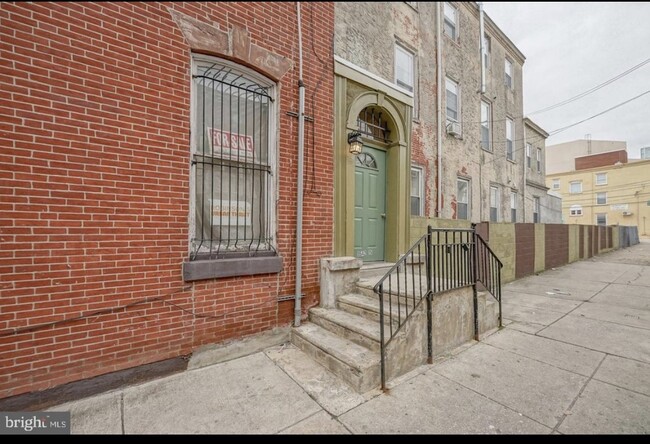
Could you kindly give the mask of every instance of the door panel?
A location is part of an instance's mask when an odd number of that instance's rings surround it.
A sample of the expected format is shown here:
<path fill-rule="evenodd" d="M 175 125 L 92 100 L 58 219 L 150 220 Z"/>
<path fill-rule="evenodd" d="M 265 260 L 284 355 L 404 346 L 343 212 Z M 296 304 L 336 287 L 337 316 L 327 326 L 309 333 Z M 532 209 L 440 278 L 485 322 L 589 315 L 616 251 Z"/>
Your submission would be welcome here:
<path fill-rule="evenodd" d="M 384 151 L 364 146 L 362 154 L 357 157 L 355 171 L 355 215 L 354 219 L 355 239 L 354 246 L 355 256 L 364 260 L 364 262 L 380 261 L 384 260 L 385 216 L 385 197 L 386 175 L 385 167 L 386 161 L 386 155 Z"/>

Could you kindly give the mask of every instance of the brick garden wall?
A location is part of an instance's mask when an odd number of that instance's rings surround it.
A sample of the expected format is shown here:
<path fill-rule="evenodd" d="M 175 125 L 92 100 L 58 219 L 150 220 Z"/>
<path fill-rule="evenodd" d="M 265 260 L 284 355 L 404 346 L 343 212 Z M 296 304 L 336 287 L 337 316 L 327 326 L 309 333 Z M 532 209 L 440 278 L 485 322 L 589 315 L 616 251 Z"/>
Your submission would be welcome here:
<path fill-rule="evenodd" d="M 0 7 L 0 303 L 0 398 L 48 388 L 72 381 L 191 353 L 198 346 L 240 337 L 292 323 L 293 301 L 277 302 L 277 297 L 294 294 L 297 143 L 297 119 L 286 113 L 298 111 L 297 32 L 295 4 L 210 2 L 196 3 L 77 3 L 1 2 Z M 184 283 L 181 264 L 188 259 L 190 84 L 190 48 L 170 14 L 171 8 L 226 32 L 234 26 L 246 28 L 252 43 L 292 60 L 293 68 L 278 83 L 279 146 L 277 247 L 284 264 L 282 273 Z M 307 112 L 315 121 L 306 123 L 306 152 L 303 287 L 305 309 L 318 302 L 318 258 L 332 254 L 333 194 L 332 113 L 333 91 L 332 42 L 334 10 L 332 3 L 311 3 L 302 5 Z"/>

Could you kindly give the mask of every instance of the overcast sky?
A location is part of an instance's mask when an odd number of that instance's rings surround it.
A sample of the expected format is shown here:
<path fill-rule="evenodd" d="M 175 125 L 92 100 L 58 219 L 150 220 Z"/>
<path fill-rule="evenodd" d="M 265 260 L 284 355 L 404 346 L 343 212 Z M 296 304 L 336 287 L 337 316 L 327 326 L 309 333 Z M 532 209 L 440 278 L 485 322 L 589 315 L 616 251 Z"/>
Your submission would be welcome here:
<path fill-rule="evenodd" d="M 524 113 L 528 114 L 580 94 L 618 75 L 650 58 L 650 2 L 636 3 L 556 3 L 484 2 L 484 10 L 526 56 L 524 67 Z M 650 93 L 608 113 L 555 135 L 547 139 L 547 145 L 585 138 L 590 133 L 592 140 L 626 140 L 630 158 L 639 158 L 639 147 L 650 146 Z M 528 115 L 548 132 L 584 119 L 640 94 L 650 89 L 650 62 L 630 74 L 581 99 L 547 112 Z"/>

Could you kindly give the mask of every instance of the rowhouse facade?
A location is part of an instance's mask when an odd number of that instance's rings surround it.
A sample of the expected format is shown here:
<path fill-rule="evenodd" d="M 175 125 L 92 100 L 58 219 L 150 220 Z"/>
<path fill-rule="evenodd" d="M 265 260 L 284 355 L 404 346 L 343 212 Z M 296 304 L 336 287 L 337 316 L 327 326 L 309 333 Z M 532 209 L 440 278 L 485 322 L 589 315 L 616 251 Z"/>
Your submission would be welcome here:
<path fill-rule="evenodd" d="M 318 302 L 318 259 L 332 253 L 333 192 L 332 111 L 332 44 L 334 9 L 333 3 L 301 4 L 301 27 L 296 3 L 197 3 L 4 3 L 0 4 L 0 82 L 1 196 L 0 399 L 139 365 L 180 358 L 203 345 L 238 338 L 292 323 L 296 290 L 296 248 L 302 248 L 301 292 L 304 309 Z M 300 57 L 301 53 L 306 116 L 303 131 L 303 227 L 300 246 L 296 238 L 299 150 Z"/>

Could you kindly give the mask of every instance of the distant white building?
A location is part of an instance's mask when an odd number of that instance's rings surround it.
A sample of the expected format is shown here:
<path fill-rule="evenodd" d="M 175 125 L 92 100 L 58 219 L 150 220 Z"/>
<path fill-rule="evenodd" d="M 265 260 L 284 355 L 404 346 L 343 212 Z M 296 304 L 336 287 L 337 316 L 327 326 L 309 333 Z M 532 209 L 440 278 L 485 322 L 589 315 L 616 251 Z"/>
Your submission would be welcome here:
<path fill-rule="evenodd" d="M 624 141 L 614 141 L 600 140 L 583 139 L 554 145 L 546 145 L 546 175 L 571 171 L 575 169 L 575 158 L 595 154 L 613 151 L 627 150 L 627 143 Z"/>

